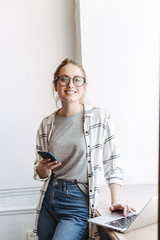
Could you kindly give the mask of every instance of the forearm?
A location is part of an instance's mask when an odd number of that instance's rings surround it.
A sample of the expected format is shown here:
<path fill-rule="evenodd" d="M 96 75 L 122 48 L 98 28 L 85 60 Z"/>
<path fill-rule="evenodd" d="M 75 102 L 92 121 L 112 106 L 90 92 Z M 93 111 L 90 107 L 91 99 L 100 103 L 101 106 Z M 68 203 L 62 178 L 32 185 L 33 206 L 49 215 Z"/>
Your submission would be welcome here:
<path fill-rule="evenodd" d="M 122 202 L 121 201 L 121 186 L 119 184 L 113 183 L 109 185 L 111 194 L 111 204 L 118 203 Z"/>

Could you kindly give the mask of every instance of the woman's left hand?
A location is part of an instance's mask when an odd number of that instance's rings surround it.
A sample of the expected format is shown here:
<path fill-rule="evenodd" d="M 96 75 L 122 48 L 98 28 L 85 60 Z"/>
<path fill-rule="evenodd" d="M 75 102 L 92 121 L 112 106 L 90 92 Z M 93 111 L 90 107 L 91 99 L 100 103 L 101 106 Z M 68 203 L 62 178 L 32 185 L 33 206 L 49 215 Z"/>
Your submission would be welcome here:
<path fill-rule="evenodd" d="M 131 206 L 120 203 L 114 203 L 110 206 L 109 210 L 112 212 L 114 212 L 118 210 L 122 210 L 123 211 L 123 215 L 126 216 L 128 211 L 130 214 L 132 211 L 135 212 L 137 211 L 133 208 Z"/>

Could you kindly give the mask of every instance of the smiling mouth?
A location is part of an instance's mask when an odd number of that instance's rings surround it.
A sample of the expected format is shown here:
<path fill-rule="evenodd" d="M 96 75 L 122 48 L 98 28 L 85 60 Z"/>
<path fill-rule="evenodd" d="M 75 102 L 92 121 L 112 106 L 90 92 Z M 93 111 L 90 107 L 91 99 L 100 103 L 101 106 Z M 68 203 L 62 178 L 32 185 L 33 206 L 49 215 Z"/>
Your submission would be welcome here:
<path fill-rule="evenodd" d="M 75 94 L 76 92 L 75 91 L 67 90 L 66 89 L 65 93 L 70 94 Z"/>

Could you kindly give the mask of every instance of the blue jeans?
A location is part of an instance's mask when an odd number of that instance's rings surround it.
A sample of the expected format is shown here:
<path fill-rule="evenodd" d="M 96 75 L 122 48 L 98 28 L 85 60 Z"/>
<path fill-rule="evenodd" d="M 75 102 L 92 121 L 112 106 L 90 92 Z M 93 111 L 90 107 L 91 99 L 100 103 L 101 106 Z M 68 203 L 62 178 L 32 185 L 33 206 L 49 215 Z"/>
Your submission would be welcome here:
<path fill-rule="evenodd" d="M 89 209 L 88 205 L 89 205 L 88 197 L 82 192 L 76 183 L 68 182 L 64 182 L 51 178 L 46 194 L 44 198 L 39 218 L 38 225 L 38 239 L 41 240 L 87 240 L 88 236 L 89 229 L 87 220 L 88 220 Z"/>

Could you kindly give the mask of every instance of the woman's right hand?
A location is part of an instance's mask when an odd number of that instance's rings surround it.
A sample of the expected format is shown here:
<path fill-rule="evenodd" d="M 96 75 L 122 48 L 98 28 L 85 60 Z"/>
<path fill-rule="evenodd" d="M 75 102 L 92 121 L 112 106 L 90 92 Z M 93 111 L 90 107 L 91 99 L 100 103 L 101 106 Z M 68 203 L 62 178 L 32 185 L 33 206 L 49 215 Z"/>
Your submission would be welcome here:
<path fill-rule="evenodd" d="M 56 164 L 58 163 L 55 161 L 50 161 L 50 159 L 48 158 L 46 159 L 41 159 L 36 169 L 38 174 L 40 177 L 41 178 L 47 178 L 51 170 L 52 170 L 57 167 L 61 165 L 61 163 Z"/>

